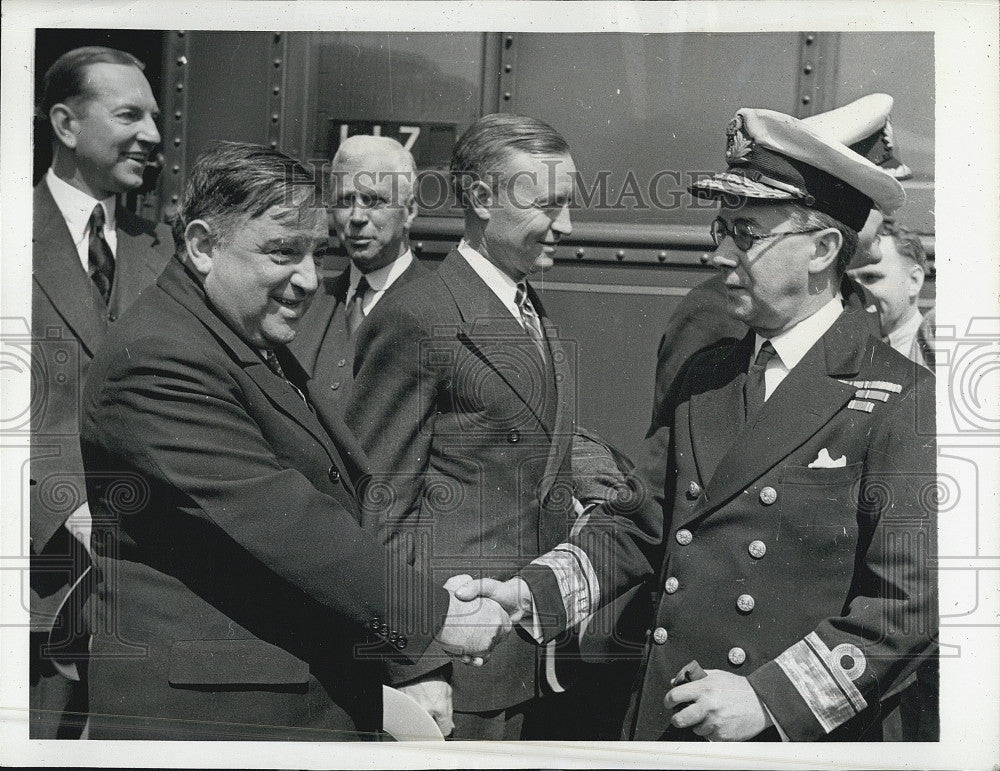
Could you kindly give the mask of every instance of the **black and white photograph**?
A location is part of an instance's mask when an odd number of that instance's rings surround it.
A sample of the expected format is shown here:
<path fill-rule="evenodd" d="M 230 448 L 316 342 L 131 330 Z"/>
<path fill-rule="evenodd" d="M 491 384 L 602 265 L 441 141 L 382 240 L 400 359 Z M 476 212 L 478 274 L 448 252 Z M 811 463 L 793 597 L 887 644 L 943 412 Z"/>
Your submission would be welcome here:
<path fill-rule="evenodd" d="M 11 2 L 3 13 L 0 479 L 3 483 L 0 762 L 13 765 L 320 768 L 619 767 L 995 768 L 1000 761 L 1000 250 L 998 5 L 984 2 L 366 2 Z"/>

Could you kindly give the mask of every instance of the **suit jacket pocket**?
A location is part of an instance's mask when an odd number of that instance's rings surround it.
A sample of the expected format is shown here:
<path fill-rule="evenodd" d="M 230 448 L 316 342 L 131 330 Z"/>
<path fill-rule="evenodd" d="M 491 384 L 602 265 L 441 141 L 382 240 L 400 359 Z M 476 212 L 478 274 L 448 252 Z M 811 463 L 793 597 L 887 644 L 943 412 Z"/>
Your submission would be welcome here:
<path fill-rule="evenodd" d="M 257 687 L 305 689 L 310 677 L 309 665 L 283 649 L 259 639 L 220 640 L 179 640 L 173 642 L 170 649 L 168 678 L 170 685 L 178 687 L 219 689 L 226 688 Z"/>

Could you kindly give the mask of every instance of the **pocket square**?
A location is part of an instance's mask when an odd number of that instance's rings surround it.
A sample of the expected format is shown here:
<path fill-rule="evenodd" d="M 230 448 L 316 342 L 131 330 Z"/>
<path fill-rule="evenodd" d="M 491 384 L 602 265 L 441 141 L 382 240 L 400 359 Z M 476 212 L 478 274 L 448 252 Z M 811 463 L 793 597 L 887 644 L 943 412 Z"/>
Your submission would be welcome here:
<path fill-rule="evenodd" d="M 847 463 L 846 454 L 836 459 L 832 458 L 827 448 L 824 448 L 819 451 L 817 458 L 808 465 L 808 468 L 835 468 L 846 467 Z"/>

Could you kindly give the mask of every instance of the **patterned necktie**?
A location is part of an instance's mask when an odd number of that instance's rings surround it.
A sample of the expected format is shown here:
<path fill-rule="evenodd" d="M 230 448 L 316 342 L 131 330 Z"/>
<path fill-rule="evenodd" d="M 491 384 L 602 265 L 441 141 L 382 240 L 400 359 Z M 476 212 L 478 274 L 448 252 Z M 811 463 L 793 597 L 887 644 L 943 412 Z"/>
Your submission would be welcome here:
<path fill-rule="evenodd" d="M 351 337 L 354 337 L 357 330 L 363 321 L 365 317 L 363 306 L 365 296 L 370 287 L 366 277 L 361 276 L 353 296 L 348 304 L 347 311 L 347 315 L 348 327 Z"/>
<path fill-rule="evenodd" d="M 105 216 L 103 206 L 99 203 L 95 207 L 89 219 L 88 272 L 106 304 L 109 302 L 115 269 L 112 251 L 104 236 Z"/>
<path fill-rule="evenodd" d="M 265 361 L 274 374 L 286 381 L 296 392 L 304 402 L 308 405 L 308 401 L 302 391 L 286 376 L 280 363 L 273 349 L 266 349 L 264 352 Z"/>
<path fill-rule="evenodd" d="M 525 330 L 536 346 L 543 360 L 546 360 L 546 346 L 539 318 L 527 294 L 526 283 L 518 283 L 515 295 L 515 303 L 518 307 L 523 325 Z"/>
<path fill-rule="evenodd" d="M 765 372 L 768 362 L 778 354 L 770 341 L 765 341 L 761 347 L 753 364 L 750 366 L 744 386 L 744 391 L 747 421 L 749 421 L 764 404 L 766 391 L 765 384 Z"/>

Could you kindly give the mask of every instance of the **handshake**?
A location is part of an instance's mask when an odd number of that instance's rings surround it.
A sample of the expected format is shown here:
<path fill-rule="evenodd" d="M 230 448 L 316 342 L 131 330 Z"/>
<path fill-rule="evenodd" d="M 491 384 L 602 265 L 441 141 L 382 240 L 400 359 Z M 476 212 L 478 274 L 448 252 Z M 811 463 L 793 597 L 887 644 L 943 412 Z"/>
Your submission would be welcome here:
<path fill-rule="evenodd" d="M 470 575 L 455 575 L 443 585 L 451 596 L 447 617 L 436 639 L 441 648 L 452 657 L 472 666 L 481 666 L 495 646 L 505 639 L 515 624 L 531 614 L 532 606 L 531 592 L 526 583 L 518 575 L 504 582 L 489 578 L 475 580 Z"/>

